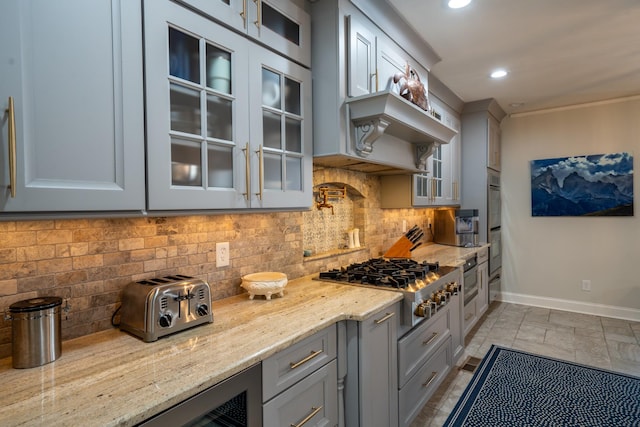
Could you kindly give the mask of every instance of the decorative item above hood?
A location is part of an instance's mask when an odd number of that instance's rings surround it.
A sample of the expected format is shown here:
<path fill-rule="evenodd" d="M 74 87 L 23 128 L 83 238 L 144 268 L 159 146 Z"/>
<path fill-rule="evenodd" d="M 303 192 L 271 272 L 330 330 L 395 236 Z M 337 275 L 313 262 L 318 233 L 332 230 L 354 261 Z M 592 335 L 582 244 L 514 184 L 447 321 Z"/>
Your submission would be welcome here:
<path fill-rule="evenodd" d="M 349 116 L 355 128 L 355 146 L 357 154 L 362 157 L 367 157 L 374 149 L 375 141 L 385 134 L 393 136 L 401 140 L 409 142 L 415 145 L 415 165 L 417 169 L 424 169 L 426 160 L 432 152 L 433 144 L 449 143 L 458 132 L 444 124 L 428 112 L 420 108 L 396 93 L 389 90 L 352 98 L 348 98 L 345 102 L 348 106 Z"/>

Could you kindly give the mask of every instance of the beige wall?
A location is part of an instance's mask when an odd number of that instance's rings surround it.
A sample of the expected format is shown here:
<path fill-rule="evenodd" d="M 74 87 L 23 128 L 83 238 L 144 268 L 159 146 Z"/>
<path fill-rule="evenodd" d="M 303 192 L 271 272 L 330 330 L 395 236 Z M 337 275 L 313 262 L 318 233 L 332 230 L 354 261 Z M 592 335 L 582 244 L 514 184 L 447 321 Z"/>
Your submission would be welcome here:
<path fill-rule="evenodd" d="M 170 217 L 17 221 L 0 222 L 0 311 L 7 311 L 11 303 L 36 296 L 58 296 L 68 299 L 71 310 L 61 323 L 63 340 L 111 328 L 111 317 L 119 302 L 121 290 L 131 281 L 171 274 L 187 274 L 209 282 L 214 300 L 245 292 L 240 286 L 242 275 L 259 271 L 281 271 L 294 278 L 381 255 L 401 234 L 402 218 L 410 224 L 425 225 L 429 210 L 379 209 L 379 178 L 359 173 L 332 169 L 317 168 L 314 172 L 314 185 L 325 183 L 345 183 L 363 196 L 362 211 L 356 212 L 364 226 L 361 232 L 365 249 L 338 255 L 303 258 L 303 212 L 252 213 Z M 2 318 L 0 322 L 0 358 L 11 354 L 11 322 Z M 230 241 L 231 266 L 218 268 L 215 264 L 215 242 Z"/>
<path fill-rule="evenodd" d="M 502 288 L 506 292 L 503 299 L 531 304 L 640 320 L 640 278 L 638 267 L 640 260 L 640 215 L 639 204 L 640 174 L 634 173 L 635 202 L 635 217 L 531 217 L 529 160 L 617 152 L 630 152 L 636 156 L 634 163 L 638 164 L 640 153 L 640 97 L 528 114 L 517 117 L 506 117 L 502 123 L 502 139 L 503 261 Z M 592 292 L 581 291 L 582 279 L 592 280 Z"/>

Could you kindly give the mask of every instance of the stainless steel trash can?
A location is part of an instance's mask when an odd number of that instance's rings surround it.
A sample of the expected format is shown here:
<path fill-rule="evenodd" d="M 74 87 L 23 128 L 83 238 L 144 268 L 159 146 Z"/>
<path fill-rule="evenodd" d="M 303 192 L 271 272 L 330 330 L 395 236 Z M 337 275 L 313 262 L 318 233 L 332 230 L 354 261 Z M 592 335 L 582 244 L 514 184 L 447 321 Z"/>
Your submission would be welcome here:
<path fill-rule="evenodd" d="M 17 368 L 30 368 L 39 366 L 55 361 L 61 354 L 61 311 L 62 297 L 39 297 L 16 302 L 9 307 L 12 321 L 12 367 Z"/>

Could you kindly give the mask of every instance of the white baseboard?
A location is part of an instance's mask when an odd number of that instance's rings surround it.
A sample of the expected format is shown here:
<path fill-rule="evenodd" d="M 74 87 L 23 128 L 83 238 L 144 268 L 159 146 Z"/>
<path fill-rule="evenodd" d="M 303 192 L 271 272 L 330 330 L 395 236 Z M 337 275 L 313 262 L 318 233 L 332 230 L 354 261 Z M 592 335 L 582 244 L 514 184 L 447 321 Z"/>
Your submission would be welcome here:
<path fill-rule="evenodd" d="M 600 304 L 580 302 L 576 301 L 553 298 L 503 292 L 499 292 L 495 300 L 506 302 L 559 310 L 587 314 L 640 322 L 640 310 L 623 307 L 612 306 Z"/>

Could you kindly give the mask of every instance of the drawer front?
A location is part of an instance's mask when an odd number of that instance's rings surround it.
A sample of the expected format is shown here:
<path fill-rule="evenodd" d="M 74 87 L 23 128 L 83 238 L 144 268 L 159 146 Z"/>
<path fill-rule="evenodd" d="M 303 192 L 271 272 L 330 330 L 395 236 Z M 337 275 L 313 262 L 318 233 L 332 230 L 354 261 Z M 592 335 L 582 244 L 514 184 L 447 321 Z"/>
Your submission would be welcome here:
<path fill-rule="evenodd" d="M 477 264 L 480 264 L 488 261 L 489 253 L 489 252 L 488 248 L 484 248 L 477 252 Z"/>
<path fill-rule="evenodd" d="M 474 298 L 473 300 L 464 306 L 464 316 L 465 328 L 472 322 L 473 322 L 476 317 L 476 299 Z"/>
<path fill-rule="evenodd" d="M 334 426 L 338 424 L 337 370 L 337 361 L 333 360 L 329 363 L 290 388 L 263 405 L 263 421 L 265 426 Z"/>
<path fill-rule="evenodd" d="M 263 370 L 263 402 L 267 401 L 335 358 L 337 354 L 337 340 L 336 325 L 333 325 L 309 337 L 270 357 L 262 362 Z"/>
<path fill-rule="evenodd" d="M 404 337 L 398 342 L 399 377 L 399 386 L 402 387 L 409 379 L 424 363 L 433 353 L 438 346 L 450 336 L 451 322 L 451 313 L 450 304 L 439 311 L 435 316 L 428 320 L 421 326 Z"/>
<path fill-rule="evenodd" d="M 444 341 L 429 360 L 425 363 L 399 392 L 399 413 L 400 415 L 399 426 L 408 426 L 418 414 L 424 405 L 434 393 L 452 368 L 452 342 L 450 338 Z"/>

